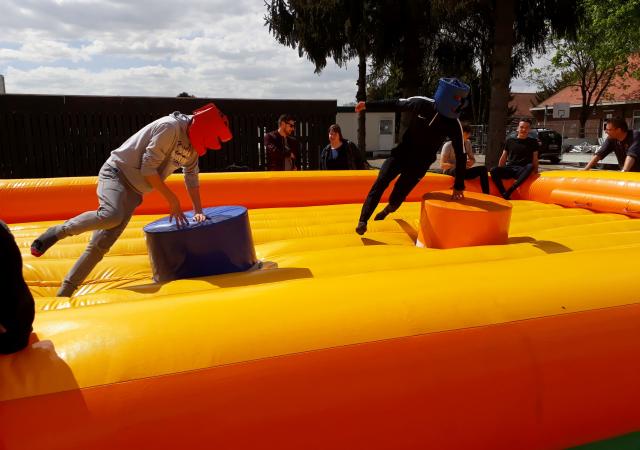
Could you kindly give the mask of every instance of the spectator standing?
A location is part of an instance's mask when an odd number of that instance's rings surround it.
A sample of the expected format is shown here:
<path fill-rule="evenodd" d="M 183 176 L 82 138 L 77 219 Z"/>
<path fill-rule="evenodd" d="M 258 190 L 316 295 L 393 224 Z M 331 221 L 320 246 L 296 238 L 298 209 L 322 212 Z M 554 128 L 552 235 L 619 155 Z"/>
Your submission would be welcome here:
<path fill-rule="evenodd" d="M 339 125 L 334 124 L 329 127 L 328 135 L 329 139 L 329 144 L 321 151 L 320 160 L 320 170 L 349 170 L 368 169 L 369 165 L 362 157 L 358 148 L 354 143 L 344 138 Z"/>
<path fill-rule="evenodd" d="M 283 171 L 298 170 L 299 166 L 299 143 L 293 136 L 296 124 L 294 118 L 288 114 L 282 114 L 278 120 L 278 128 L 264 135 L 264 143 L 266 155 L 266 168 L 270 171 Z"/>

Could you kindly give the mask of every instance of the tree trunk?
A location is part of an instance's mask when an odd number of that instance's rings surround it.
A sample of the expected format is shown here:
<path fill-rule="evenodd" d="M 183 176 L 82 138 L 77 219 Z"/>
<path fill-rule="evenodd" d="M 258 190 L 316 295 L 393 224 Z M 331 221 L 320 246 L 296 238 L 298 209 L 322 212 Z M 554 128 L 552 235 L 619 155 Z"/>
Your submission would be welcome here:
<path fill-rule="evenodd" d="M 411 17 L 408 21 L 406 33 L 404 37 L 402 65 L 402 78 L 400 87 L 401 93 L 404 98 L 408 98 L 417 95 L 420 84 L 419 68 L 421 64 L 421 48 L 418 33 L 418 27 L 419 25 L 415 19 L 416 15 L 410 13 Z M 402 136 L 410 124 L 412 114 L 408 112 L 401 113 L 400 130 L 400 136 Z"/>
<path fill-rule="evenodd" d="M 590 112 L 591 108 L 589 108 L 583 104 L 579 114 L 579 133 L 578 137 L 580 138 L 584 138 L 585 137 L 585 133 L 586 123 L 588 119 Z"/>
<path fill-rule="evenodd" d="M 359 52 L 358 74 L 356 100 L 359 101 L 366 101 L 366 66 L 367 62 L 366 53 L 362 51 Z M 358 129 L 357 134 L 358 146 L 362 156 L 366 160 L 366 114 L 364 110 L 358 114 Z"/>
<path fill-rule="evenodd" d="M 491 57 L 491 87 L 488 142 L 485 164 L 489 169 L 497 165 L 505 138 L 505 130 L 509 97 L 509 87 L 511 76 L 511 56 L 514 39 L 514 33 L 513 29 L 515 17 L 516 0 L 495 0 L 495 8 L 492 13 L 495 30 L 494 47 Z"/>

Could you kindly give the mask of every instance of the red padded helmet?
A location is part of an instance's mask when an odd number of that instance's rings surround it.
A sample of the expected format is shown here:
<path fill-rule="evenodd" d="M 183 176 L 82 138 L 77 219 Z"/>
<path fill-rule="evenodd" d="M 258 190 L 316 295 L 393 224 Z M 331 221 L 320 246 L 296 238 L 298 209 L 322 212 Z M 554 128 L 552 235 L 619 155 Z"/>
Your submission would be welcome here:
<path fill-rule="evenodd" d="M 229 128 L 228 119 L 213 103 L 209 103 L 193 112 L 193 117 L 188 129 L 188 133 L 191 144 L 200 156 L 204 155 L 208 149 L 219 150 L 221 146 L 220 142 L 226 142 L 232 139 L 232 134 Z"/>

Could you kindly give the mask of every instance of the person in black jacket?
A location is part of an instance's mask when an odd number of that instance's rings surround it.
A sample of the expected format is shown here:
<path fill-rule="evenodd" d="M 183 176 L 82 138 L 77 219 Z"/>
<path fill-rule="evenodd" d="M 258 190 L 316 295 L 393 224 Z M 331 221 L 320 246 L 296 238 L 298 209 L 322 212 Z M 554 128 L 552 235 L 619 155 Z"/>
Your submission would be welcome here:
<path fill-rule="evenodd" d="M 4 222 L 0 221 L 0 255 L 2 255 L 2 266 L 0 272 L 0 285 L 3 291 L 0 301 L 0 354 L 6 354 L 16 352 L 26 347 L 28 343 L 34 317 L 34 300 L 24 280 L 22 272 L 22 260 L 20 251 L 9 229 Z"/>
<path fill-rule="evenodd" d="M 352 170 L 365 169 L 369 168 L 367 162 L 363 159 L 357 146 L 352 142 L 344 138 L 339 125 L 334 124 L 329 127 L 328 136 L 329 134 L 329 143 L 322 151 L 320 157 L 320 170 Z"/>
<path fill-rule="evenodd" d="M 459 119 L 460 111 L 465 105 L 469 87 L 455 78 L 444 78 L 439 81 L 439 85 L 433 99 L 422 97 L 375 102 L 359 102 L 355 107 L 356 112 L 366 109 L 372 111 L 391 108 L 397 111 L 409 111 L 413 113 L 410 123 L 399 144 L 395 146 L 381 168 L 378 177 L 371 188 L 362 208 L 356 232 L 361 235 L 367 231 L 367 222 L 375 210 L 385 190 L 394 179 L 398 177 L 386 207 L 375 216 L 374 220 L 382 220 L 390 213 L 396 211 L 411 191 L 424 176 L 429 168 L 436 161 L 436 153 L 447 139 L 451 140 L 456 158 L 456 168 L 452 199 L 463 199 L 464 183 L 466 168 L 466 154 L 464 150 L 462 128 Z"/>
<path fill-rule="evenodd" d="M 282 114 L 278 120 L 278 128 L 275 130 L 264 135 L 264 141 L 266 164 L 267 171 L 284 171 L 297 170 L 300 168 L 299 164 L 300 158 L 299 143 L 293 136 L 296 126 L 295 119 L 289 114 Z"/>

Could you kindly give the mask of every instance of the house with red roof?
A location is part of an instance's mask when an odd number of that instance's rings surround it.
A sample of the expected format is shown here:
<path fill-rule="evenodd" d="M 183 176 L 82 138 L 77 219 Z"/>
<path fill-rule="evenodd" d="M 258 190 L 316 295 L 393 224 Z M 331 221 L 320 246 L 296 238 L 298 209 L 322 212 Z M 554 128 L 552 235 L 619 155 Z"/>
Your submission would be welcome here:
<path fill-rule="evenodd" d="M 508 104 L 508 109 L 512 112 L 511 117 L 515 122 L 523 119 L 528 119 L 530 120 L 534 118 L 533 113 L 529 110 L 536 105 L 536 93 L 525 93 L 511 92 L 511 98 Z"/>
<path fill-rule="evenodd" d="M 594 140 L 601 137 L 605 137 L 604 130 L 607 119 L 617 116 L 625 118 L 630 128 L 640 130 L 640 80 L 627 75 L 615 77 L 592 112 L 585 125 L 585 137 Z M 582 96 L 579 86 L 570 86 L 563 89 L 534 107 L 530 108 L 531 113 L 535 117 L 536 125 L 554 129 L 569 138 L 578 137 L 580 124 L 579 119 L 579 114 L 582 108 Z"/>

